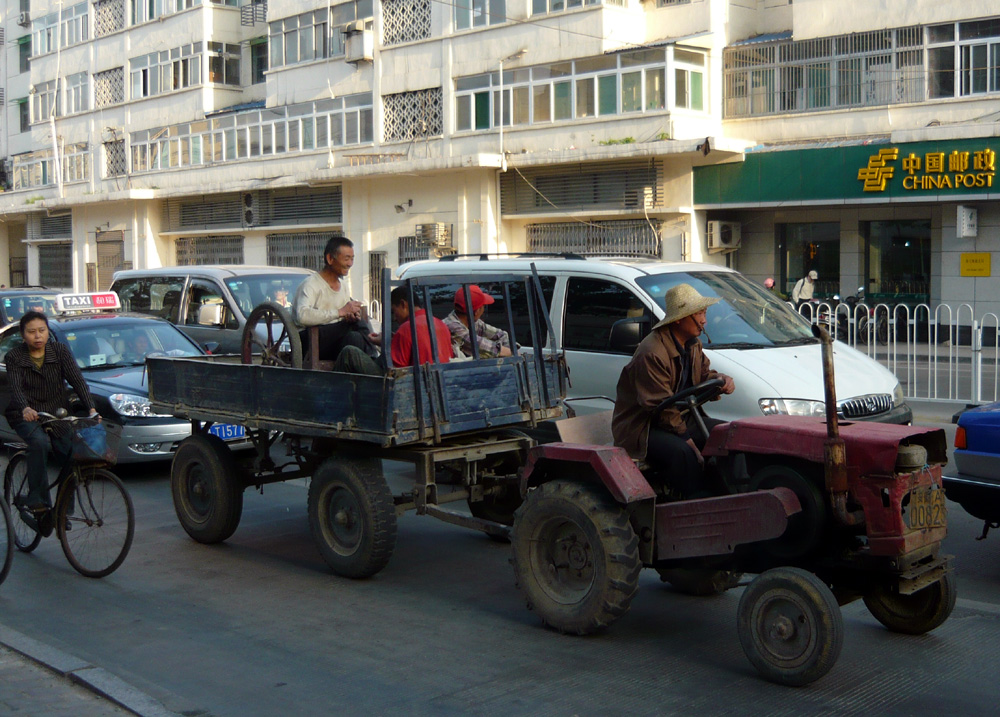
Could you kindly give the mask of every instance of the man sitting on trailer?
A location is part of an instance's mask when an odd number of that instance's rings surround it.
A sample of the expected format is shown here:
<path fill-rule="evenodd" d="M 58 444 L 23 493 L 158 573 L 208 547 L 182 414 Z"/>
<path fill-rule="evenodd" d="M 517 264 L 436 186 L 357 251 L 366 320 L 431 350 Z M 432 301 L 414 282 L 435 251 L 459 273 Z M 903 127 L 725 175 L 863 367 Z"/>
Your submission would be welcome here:
<path fill-rule="evenodd" d="M 495 298 L 486 293 L 477 285 L 470 285 L 468 289 L 471 297 L 474 326 L 471 333 L 469 327 L 469 313 L 466 308 L 466 296 L 465 287 L 460 287 L 456 292 L 454 300 L 454 309 L 443 321 L 451 333 L 452 349 L 455 356 L 473 356 L 473 332 L 480 358 L 491 358 L 511 356 L 511 352 L 508 334 L 504 331 L 485 323 L 482 319 L 486 306 L 494 303 Z"/>
<path fill-rule="evenodd" d="M 704 329 L 707 308 L 720 300 L 701 296 L 690 284 L 680 284 L 666 291 L 664 317 L 640 343 L 632 359 L 622 371 L 617 386 L 617 395 L 612 422 L 612 431 L 615 445 L 625 448 L 633 459 L 646 461 L 670 477 L 671 487 L 687 498 L 696 492 L 704 464 L 702 453 L 705 441 L 690 414 L 685 418 L 676 406 L 665 409 L 656 421 L 651 420 L 653 411 L 665 399 L 684 389 L 714 378 L 726 379 L 721 392 L 731 395 L 735 388 L 732 378 L 712 370 L 698 338 Z M 705 423 L 709 430 L 721 421 L 706 418 Z"/>
<path fill-rule="evenodd" d="M 401 286 L 393 290 L 390 295 L 390 304 L 393 319 L 400 327 L 391 337 L 390 353 L 394 367 L 413 366 L 413 341 L 410 320 L 410 307 L 407 287 Z M 429 316 L 420 304 L 420 298 L 414 294 L 414 317 L 417 329 L 417 338 L 418 364 L 431 363 L 433 354 L 428 326 L 428 317 L 433 322 L 437 347 L 437 359 L 439 363 L 446 363 L 453 358 L 451 333 L 446 325 L 441 320 Z M 382 362 L 373 359 L 364 352 L 351 345 L 343 349 L 333 367 L 334 371 L 372 375 L 384 375 L 385 368 Z"/>
<path fill-rule="evenodd" d="M 293 305 L 293 316 L 298 325 L 306 329 L 312 326 L 319 326 L 319 360 L 336 360 L 345 346 L 353 346 L 364 351 L 375 353 L 368 329 L 367 321 L 363 321 L 363 308 L 361 303 L 350 298 L 347 277 L 354 260 L 353 243 L 345 237 L 334 237 L 328 241 L 324 250 L 324 266 L 318 273 L 309 277 L 299 285 Z M 304 330 L 300 332 L 304 354 L 309 352 L 309 331 Z"/>

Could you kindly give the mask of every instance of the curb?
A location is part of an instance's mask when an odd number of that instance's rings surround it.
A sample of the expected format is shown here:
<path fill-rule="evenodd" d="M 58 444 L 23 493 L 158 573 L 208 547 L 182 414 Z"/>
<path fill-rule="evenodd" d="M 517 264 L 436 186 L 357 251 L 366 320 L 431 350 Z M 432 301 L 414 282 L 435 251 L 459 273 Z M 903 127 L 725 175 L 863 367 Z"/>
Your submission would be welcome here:
<path fill-rule="evenodd" d="M 81 659 L 33 639 L 6 626 L 0 625 L 0 644 L 108 700 L 140 717 L 181 717 L 176 713 L 168 710 L 157 700 L 104 669 L 90 664 Z"/>

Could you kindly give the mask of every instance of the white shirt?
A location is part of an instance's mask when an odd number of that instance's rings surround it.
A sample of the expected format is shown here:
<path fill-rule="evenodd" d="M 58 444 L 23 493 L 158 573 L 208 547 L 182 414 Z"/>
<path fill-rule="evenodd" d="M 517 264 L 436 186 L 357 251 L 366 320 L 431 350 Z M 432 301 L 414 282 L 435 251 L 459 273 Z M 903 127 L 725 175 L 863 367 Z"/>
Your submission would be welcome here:
<path fill-rule="evenodd" d="M 298 287 L 293 304 L 293 315 L 298 325 L 302 327 L 335 323 L 342 320 L 338 312 L 351 300 L 346 277 L 340 277 L 340 291 L 334 291 L 319 272 L 303 280 Z"/>

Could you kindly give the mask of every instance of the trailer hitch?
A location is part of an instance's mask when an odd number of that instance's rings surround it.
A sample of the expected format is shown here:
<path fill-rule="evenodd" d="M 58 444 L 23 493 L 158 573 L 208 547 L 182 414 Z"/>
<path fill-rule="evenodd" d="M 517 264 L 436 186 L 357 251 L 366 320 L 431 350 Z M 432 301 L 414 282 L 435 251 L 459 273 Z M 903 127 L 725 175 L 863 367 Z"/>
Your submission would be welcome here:
<path fill-rule="evenodd" d="M 864 510 L 851 511 L 847 508 L 848 488 L 846 450 L 844 440 L 840 439 L 834 378 L 834 368 L 832 339 L 827 331 L 817 323 L 813 327 L 813 334 L 821 341 L 827 429 L 827 438 L 824 444 L 824 461 L 826 489 L 830 496 L 832 510 L 837 520 L 845 526 L 858 526 L 864 523 Z"/>

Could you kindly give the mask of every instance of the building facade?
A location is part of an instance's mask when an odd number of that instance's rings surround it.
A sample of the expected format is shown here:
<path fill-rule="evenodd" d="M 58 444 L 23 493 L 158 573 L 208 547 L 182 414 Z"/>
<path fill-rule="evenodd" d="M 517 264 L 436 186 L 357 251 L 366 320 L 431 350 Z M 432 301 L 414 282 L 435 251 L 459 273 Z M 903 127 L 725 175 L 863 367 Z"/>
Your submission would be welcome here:
<path fill-rule="evenodd" d="M 754 277 L 776 276 L 787 287 L 812 267 L 821 272 L 821 293 L 852 293 L 858 285 L 899 300 L 974 301 L 985 310 L 996 295 L 982 265 L 995 248 L 1000 213 L 992 207 L 993 108 L 1000 89 L 1000 16 L 983 1 L 952 7 L 921 0 L 886 8 L 852 0 L 644 0 L 353 0 L 346 2 L 127 0 L 7 0 L 3 21 L 4 122 L 0 148 L 0 282 L 105 289 L 115 268 L 213 262 L 315 266 L 327 237 L 349 235 L 358 247 L 352 287 L 358 297 L 377 298 L 379 270 L 428 255 L 535 250 L 643 256 L 727 263 Z M 935 186 L 938 173 L 963 186 Z M 962 273 L 974 264 L 980 273 L 970 284 Z M 944 155 L 942 173 L 926 168 Z"/>

